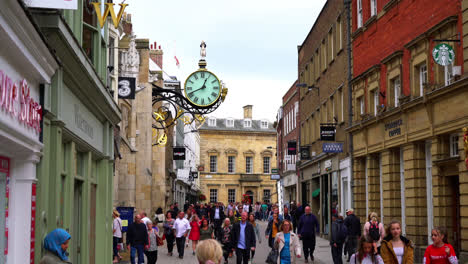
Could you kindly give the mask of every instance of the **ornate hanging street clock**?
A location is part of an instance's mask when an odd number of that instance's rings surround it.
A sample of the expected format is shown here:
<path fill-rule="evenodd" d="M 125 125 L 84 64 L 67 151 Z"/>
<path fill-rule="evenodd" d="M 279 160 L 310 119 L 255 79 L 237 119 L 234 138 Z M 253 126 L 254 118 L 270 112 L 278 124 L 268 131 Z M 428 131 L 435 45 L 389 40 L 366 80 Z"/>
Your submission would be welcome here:
<path fill-rule="evenodd" d="M 209 71 L 205 69 L 201 69 L 190 74 L 185 83 L 184 88 L 186 98 L 193 104 L 200 107 L 209 107 L 215 104 L 218 100 L 221 95 L 221 84 L 219 80 L 216 75 Z"/>

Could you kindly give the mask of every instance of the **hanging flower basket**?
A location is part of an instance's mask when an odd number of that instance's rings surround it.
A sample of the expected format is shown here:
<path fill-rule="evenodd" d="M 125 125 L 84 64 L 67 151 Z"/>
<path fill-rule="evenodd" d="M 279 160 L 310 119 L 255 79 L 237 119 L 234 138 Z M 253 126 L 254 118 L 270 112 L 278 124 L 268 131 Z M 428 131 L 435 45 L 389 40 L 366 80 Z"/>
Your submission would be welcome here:
<path fill-rule="evenodd" d="M 206 200 L 206 196 L 202 194 L 199 195 L 199 200 L 201 201 L 205 201 Z"/>

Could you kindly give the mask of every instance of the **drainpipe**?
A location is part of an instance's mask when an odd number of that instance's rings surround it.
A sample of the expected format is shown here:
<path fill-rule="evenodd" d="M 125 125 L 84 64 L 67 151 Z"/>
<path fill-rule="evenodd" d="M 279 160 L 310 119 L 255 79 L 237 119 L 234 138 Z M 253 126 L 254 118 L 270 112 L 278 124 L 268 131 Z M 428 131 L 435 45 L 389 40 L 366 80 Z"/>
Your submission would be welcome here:
<path fill-rule="evenodd" d="M 351 127 L 353 119 L 352 102 L 352 87 L 351 83 L 352 79 L 352 62 L 351 51 L 352 53 L 351 44 L 351 0 L 344 0 L 344 3 L 347 15 L 347 44 L 348 66 L 348 127 Z M 348 149 L 350 161 L 350 181 L 349 181 L 351 189 L 351 207 L 354 207 L 354 203 L 353 188 L 354 184 L 353 175 L 353 135 L 350 133 L 348 133 Z"/>

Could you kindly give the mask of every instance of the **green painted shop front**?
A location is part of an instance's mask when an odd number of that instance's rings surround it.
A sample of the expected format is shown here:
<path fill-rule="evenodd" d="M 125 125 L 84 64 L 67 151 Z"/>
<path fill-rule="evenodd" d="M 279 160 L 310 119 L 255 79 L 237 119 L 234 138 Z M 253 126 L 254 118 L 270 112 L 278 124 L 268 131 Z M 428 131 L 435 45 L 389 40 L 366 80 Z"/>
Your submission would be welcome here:
<path fill-rule="evenodd" d="M 71 11 L 62 14 L 36 10 L 33 14 L 48 42 L 62 63 L 54 77 L 51 85 L 45 89 L 45 112 L 43 120 L 43 155 L 38 166 L 37 179 L 36 244 L 35 248 L 36 254 L 35 262 L 38 263 L 44 253 L 42 241 L 46 234 L 56 228 L 63 228 L 71 234 L 69 253 L 70 262 L 79 264 L 112 263 L 112 211 L 114 147 L 114 126 L 121 120 L 120 111 L 105 86 L 106 59 L 106 44 L 100 45 L 106 38 L 107 30 L 95 33 L 99 44 L 95 45 L 94 57 L 90 58 L 82 48 L 82 41 L 78 40 L 80 36 L 80 26 L 74 22 L 82 20 Z"/>

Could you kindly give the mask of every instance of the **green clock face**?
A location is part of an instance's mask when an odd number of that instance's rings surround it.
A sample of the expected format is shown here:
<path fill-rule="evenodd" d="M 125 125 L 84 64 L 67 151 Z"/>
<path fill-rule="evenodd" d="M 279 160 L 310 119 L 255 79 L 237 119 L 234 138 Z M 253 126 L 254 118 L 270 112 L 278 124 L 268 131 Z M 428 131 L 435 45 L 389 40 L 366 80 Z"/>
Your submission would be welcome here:
<path fill-rule="evenodd" d="M 204 70 L 193 72 L 186 80 L 184 89 L 186 98 L 195 105 L 202 107 L 207 107 L 213 105 L 217 101 L 221 94 L 221 87 L 219 79 L 212 73 L 208 71 Z"/>

